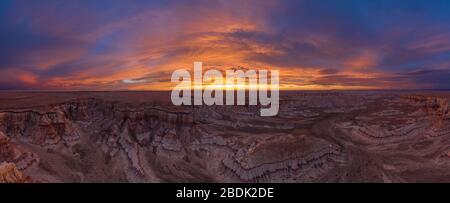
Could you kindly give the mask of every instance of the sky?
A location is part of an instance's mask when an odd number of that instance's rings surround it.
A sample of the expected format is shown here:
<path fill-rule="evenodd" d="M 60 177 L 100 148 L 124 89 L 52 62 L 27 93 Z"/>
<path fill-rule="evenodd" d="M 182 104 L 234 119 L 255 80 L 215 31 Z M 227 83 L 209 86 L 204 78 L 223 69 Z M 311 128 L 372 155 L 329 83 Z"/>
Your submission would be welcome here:
<path fill-rule="evenodd" d="M 172 71 L 182 68 L 192 71 L 194 61 L 202 61 L 205 69 L 255 69 L 280 70 L 280 88 L 296 90 L 357 89 L 450 89 L 450 1 L 446 0 L 292 0 L 262 0 L 224 1 L 204 0 L 146 1 L 134 0 L 80 0 L 56 1 L 33 0 L 27 1 L 1 0 L 0 5 L 0 76 L 0 90 L 168 90 L 177 84 L 170 82 Z"/>

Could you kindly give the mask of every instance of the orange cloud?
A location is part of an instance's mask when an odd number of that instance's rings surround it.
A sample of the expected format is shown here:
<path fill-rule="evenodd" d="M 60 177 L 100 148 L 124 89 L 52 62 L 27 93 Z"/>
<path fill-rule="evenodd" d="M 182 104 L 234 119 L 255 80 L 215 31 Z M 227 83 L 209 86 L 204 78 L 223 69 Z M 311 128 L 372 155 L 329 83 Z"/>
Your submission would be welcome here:
<path fill-rule="evenodd" d="M 348 60 L 346 60 L 344 64 L 347 65 L 350 70 L 360 70 L 371 69 L 375 67 L 378 63 L 379 58 L 378 54 L 374 51 L 368 50 L 363 50 L 361 53 L 352 58 Z"/>
<path fill-rule="evenodd" d="M 38 83 L 38 76 L 34 74 L 27 72 L 22 72 L 24 73 L 20 73 L 19 77 L 18 75 L 18 80 L 19 80 L 24 83 L 30 85 L 37 85 Z"/>

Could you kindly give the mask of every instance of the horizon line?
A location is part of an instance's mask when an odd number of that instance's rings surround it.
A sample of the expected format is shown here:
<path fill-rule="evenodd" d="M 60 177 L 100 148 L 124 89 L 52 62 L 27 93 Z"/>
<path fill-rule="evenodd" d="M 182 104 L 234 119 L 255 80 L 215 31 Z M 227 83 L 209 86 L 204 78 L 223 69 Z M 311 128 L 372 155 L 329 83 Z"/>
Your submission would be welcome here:
<path fill-rule="evenodd" d="M 446 89 L 447 88 L 438 88 L 434 89 L 319 89 L 317 90 L 313 89 L 291 90 L 284 90 L 281 89 L 278 91 L 283 92 L 321 92 L 334 91 L 338 92 L 351 91 L 360 91 L 358 92 L 367 91 L 450 91 L 450 88 Z M 52 92 L 56 93 L 59 92 L 170 92 L 173 90 L 1 90 L 0 88 L 0 93 L 7 92 L 27 92 L 32 93 L 47 92 L 51 93 Z M 257 90 L 245 90 L 246 92 L 249 91 L 259 91 Z M 225 91 L 227 90 L 222 90 Z"/>

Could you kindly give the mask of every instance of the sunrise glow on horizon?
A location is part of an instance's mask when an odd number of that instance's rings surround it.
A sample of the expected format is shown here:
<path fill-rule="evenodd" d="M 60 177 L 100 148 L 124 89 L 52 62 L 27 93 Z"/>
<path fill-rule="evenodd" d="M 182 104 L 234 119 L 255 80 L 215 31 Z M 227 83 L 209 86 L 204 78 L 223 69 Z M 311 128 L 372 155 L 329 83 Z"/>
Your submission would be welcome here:
<path fill-rule="evenodd" d="M 280 90 L 344 90 L 399 89 L 450 89 L 450 1 L 391 1 L 387 0 L 373 1 L 356 0 L 334 1 L 289 0 L 273 1 L 176 1 L 38 1 L 26 2 L 5 0 L 0 3 L 0 75 L 0 90 L 171 90 L 176 84 L 169 82 L 172 72 L 180 68 L 191 70 L 193 61 L 202 61 L 206 68 L 224 71 L 228 69 L 275 69 L 280 70 Z M 244 87 L 223 85 L 223 89 Z"/>

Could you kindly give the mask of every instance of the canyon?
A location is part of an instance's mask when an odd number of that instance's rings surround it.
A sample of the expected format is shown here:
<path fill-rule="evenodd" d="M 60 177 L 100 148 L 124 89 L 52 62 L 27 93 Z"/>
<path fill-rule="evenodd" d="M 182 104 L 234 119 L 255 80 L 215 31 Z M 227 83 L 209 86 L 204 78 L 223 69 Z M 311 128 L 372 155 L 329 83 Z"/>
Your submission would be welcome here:
<path fill-rule="evenodd" d="M 391 91 L 342 91 L 280 92 L 279 114 L 271 117 L 260 116 L 260 105 L 232 106 L 196 106 L 192 105 L 174 106 L 170 100 L 170 92 L 115 91 L 111 92 L 0 92 L 0 182 L 450 182 L 450 121 L 449 92 Z"/>

